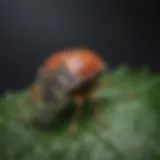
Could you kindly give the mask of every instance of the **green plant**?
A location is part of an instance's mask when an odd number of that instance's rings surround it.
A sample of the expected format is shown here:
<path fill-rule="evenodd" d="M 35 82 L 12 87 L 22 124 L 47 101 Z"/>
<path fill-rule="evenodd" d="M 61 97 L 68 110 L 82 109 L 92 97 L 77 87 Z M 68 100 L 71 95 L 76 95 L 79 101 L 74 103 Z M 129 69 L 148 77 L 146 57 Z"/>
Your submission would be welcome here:
<path fill-rule="evenodd" d="M 60 124 L 63 127 L 53 130 L 39 130 L 31 125 L 25 124 L 20 121 L 17 121 L 15 117 L 19 116 L 30 118 L 30 111 L 26 108 L 30 108 L 26 102 L 26 99 L 28 95 L 28 90 L 25 90 L 17 92 L 12 92 L 5 95 L 0 99 L 0 159 L 5 160 L 54 160 L 131 160 L 160 160 L 160 76 L 157 74 L 152 74 L 145 70 L 141 71 L 134 71 L 126 67 L 122 67 L 103 76 L 102 79 L 106 79 L 109 83 L 105 87 L 97 89 L 94 94 L 100 99 L 103 120 L 104 118 L 109 126 L 106 128 L 95 122 L 90 110 L 86 116 L 87 118 L 82 117 L 82 121 L 80 124 L 79 132 L 75 136 L 71 136 L 68 131 L 69 123 L 66 123 L 62 120 Z M 85 108 L 93 108 L 93 104 L 87 102 Z"/>

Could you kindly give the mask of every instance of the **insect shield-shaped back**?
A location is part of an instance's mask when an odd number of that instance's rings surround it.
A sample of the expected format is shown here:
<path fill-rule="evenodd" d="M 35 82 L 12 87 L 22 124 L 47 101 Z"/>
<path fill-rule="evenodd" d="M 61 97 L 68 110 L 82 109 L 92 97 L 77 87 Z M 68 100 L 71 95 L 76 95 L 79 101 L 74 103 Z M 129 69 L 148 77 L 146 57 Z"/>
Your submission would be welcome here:
<path fill-rule="evenodd" d="M 74 91 L 83 85 L 87 81 L 89 81 L 95 79 L 97 75 L 103 71 L 105 67 L 103 61 L 99 58 L 97 54 L 91 51 L 82 49 L 72 50 L 72 52 L 66 57 L 65 57 L 63 52 L 62 56 L 63 55 L 62 57 L 61 54 L 58 55 L 53 58 L 52 63 L 46 63 L 51 67 L 48 69 L 44 70 L 44 66 L 42 66 L 42 73 L 40 69 L 40 71 L 37 79 L 42 89 L 42 93 L 44 101 L 47 102 L 54 104 L 57 104 L 57 102 L 62 102 L 62 99 L 66 99 L 66 95 L 67 96 L 73 91 Z M 55 61 L 56 57 L 59 60 Z M 58 63 L 59 64 L 55 65 L 57 61 Z M 61 57 L 63 58 L 58 58 Z"/>
<path fill-rule="evenodd" d="M 67 105 L 66 105 L 69 101 L 71 97 L 71 100 L 73 95 L 72 93 L 78 94 L 81 90 L 82 86 L 83 86 L 88 82 L 94 80 L 97 76 L 100 73 L 104 70 L 105 66 L 103 62 L 98 56 L 97 54 L 89 50 L 83 49 L 74 49 L 63 53 L 65 52 L 62 52 L 54 56 L 49 57 L 49 58 L 40 69 L 37 78 L 37 82 L 40 86 L 41 90 L 42 99 L 45 103 L 50 104 L 50 107 L 45 107 L 44 110 L 50 108 L 51 110 L 46 115 L 47 117 L 49 113 L 55 113 L 52 115 L 55 115 L 66 108 Z"/>

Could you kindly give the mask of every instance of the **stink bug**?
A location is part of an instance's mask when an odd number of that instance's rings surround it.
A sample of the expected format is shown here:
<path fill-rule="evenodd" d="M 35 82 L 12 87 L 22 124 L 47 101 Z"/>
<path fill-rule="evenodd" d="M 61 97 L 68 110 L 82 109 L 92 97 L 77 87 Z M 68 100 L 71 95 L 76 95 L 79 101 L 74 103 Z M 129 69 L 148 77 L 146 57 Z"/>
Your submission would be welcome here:
<path fill-rule="evenodd" d="M 81 107 L 86 98 L 90 98 L 91 88 L 95 86 L 94 85 L 98 76 L 99 75 L 106 70 L 106 66 L 102 59 L 99 57 L 97 53 L 88 49 L 69 49 L 67 50 L 61 51 L 56 53 L 52 55 L 46 60 L 44 62 L 38 71 L 36 82 L 36 87 L 35 85 L 33 89 L 35 89 L 33 93 L 39 92 L 38 94 L 41 99 L 47 103 L 50 103 L 56 111 L 57 112 L 61 111 L 65 105 L 59 105 L 61 101 L 62 102 L 66 102 L 70 97 L 74 100 L 77 105 L 77 108 L 74 115 L 73 116 L 73 121 L 71 129 L 72 132 L 76 126 L 75 124 L 80 113 Z M 89 84 L 87 87 L 83 88 L 84 84 Z"/>

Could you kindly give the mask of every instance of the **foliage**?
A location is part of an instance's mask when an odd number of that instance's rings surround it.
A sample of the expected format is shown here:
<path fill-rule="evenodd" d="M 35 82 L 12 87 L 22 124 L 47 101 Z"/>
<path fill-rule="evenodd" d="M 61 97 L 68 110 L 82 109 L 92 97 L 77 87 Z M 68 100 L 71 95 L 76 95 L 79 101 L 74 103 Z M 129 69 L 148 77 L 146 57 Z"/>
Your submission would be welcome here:
<path fill-rule="evenodd" d="M 28 109 L 30 106 L 26 102 L 28 95 L 28 90 L 6 93 L 0 100 L 0 159 L 5 160 L 49 160 L 53 159 L 58 160 L 145 160 L 160 159 L 160 89 L 160 75 L 152 74 L 145 70 L 141 71 L 134 71 L 125 67 L 122 67 L 114 71 L 103 76 L 102 79 L 106 79 L 108 83 L 105 87 L 99 88 L 93 93 L 100 99 L 101 111 L 101 115 L 106 121 L 108 126 L 106 129 L 100 124 L 96 122 L 90 111 L 82 118 L 78 132 L 75 136 L 71 136 L 68 129 L 70 124 L 65 121 L 61 120 L 61 127 L 53 130 L 40 130 L 28 124 L 16 120 L 17 115 L 18 116 L 29 118 L 31 113 Z M 94 104 L 88 102 L 84 108 L 93 108 Z"/>

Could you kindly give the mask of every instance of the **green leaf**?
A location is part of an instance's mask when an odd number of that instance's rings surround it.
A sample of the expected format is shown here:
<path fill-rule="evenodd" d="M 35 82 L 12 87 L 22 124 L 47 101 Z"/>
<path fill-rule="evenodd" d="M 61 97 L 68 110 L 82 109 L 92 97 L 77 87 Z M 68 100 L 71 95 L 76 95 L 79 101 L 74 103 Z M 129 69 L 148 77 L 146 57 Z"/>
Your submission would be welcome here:
<path fill-rule="evenodd" d="M 32 107 L 27 102 L 28 94 L 28 90 L 24 90 L 20 92 L 11 92 L 0 98 L 0 159 L 7 160 L 54 160 L 126 160 L 160 160 L 160 88 L 160 76 L 157 74 L 150 74 L 147 70 L 137 71 L 132 70 L 126 67 L 122 67 L 112 72 L 104 75 L 101 79 L 109 81 L 105 86 L 97 88 L 94 93 L 94 97 L 99 98 L 101 113 L 101 117 L 107 122 L 107 129 L 102 124 L 97 122 L 94 116 L 94 108 L 96 104 L 89 102 L 84 105 L 84 113 L 79 124 L 78 132 L 75 136 L 71 136 L 69 132 L 71 118 L 67 121 L 60 117 L 60 128 L 55 128 L 51 130 L 39 129 L 29 124 L 23 123 L 16 118 L 20 116 L 27 120 L 31 118 Z M 34 104 L 38 106 L 42 104 Z M 87 108 L 91 108 L 88 111 Z"/>

